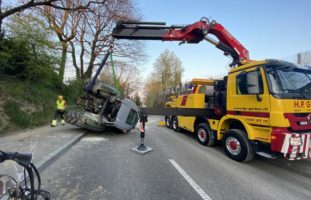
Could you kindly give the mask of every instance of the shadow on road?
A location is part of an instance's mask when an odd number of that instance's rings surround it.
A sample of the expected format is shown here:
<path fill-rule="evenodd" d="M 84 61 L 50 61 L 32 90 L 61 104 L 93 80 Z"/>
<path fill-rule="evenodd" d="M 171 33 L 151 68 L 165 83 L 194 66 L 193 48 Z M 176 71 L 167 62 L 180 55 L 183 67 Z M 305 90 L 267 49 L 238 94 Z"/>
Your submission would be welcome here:
<path fill-rule="evenodd" d="M 280 155 L 277 158 L 273 159 L 264 158 L 264 157 L 257 155 L 255 155 L 254 160 L 248 163 L 247 164 L 252 166 L 257 169 L 267 171 L 267 165 L 272 165 L 276 167 L 279 167 L 286 170 L 311 178 L 311 160 L 299 160 L 291 161 L 286 159 Z M 187 138 L 196 142 L 197 139 L 195 134 L 186 130 L 182 129 L 178 132 L 174 133 L 179 134 Z M 211 148 L 216 151 L 224 154 L 222 147 L 221 141 L 217 141 L 215 146 Z M 174 131 L 171 129 L 167 129 L 172 131 Z M 208 148 L 210 147 L 205 147 Z"/>

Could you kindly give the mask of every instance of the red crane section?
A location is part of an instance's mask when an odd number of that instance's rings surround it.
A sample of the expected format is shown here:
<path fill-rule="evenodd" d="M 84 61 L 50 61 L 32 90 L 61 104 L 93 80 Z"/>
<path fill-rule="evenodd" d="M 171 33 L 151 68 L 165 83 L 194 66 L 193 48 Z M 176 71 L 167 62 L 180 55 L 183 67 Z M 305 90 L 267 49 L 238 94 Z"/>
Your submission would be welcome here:
<path fill-rule="evenodd" d="M 192 24 L 183 26 L 184 25 L 178 25 L 166 26 L 166 24 L 162 22 L 147 22 L 125 21 L 118 22 L 115 28 L 114 28 L 112 36 L 117 39 L 144 40 L 151 40 L 174 41 L 181 41 L 181 43 L 198 43 L 202 41 L 202 40 L 206 40 L 214 45 L 219 49 L 223 51 L 225 55 L 230 55 L 233 60 L 231 66 L 239 65 L 245 63 L 249 61 L 249 54 L 247 49 L 235 38 L 220 24 L 215 22 L 214 20 L 210 22 L 207 18 L 202 18 L 201 20 Z M 217 41 L 207 35 L 209 34 L 213 35 L 219 40 Z"/>

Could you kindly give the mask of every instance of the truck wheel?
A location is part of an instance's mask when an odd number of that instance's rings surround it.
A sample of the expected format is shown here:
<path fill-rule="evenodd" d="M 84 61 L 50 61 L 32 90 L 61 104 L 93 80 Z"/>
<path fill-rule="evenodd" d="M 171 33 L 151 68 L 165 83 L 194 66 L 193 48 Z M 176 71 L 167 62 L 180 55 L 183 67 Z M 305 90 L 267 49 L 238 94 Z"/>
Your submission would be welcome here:
<path fill-rule="evenodd" d="M 247 135 L 244 131 L 237 129 L 232 129 L 224 133 L 224 136 L 222 140 L 224 150 L 227 155 L 227 156 L 236 161 L 241 162 L 247 162 L 253 159 L 254 155 L 254 151 L 253 147 L 248 139 Z"/>
<path fill-rule="evenodd" d="M 170 129 L 172 128 L 171 119 L 169 116 L 166 116 L 165 119 L 166 127 Z"/>
<path fill-rule="evenodd" d="M 178 125 L 178 118 L 177 117 L 173 117 L 172 120 L 172 128 L 175 132 L 179 132 L 180 130 L 179 126 Z"/>
<path fill-rule="evenodd" d="M 212 146 L 215 144 L 215 138 L 214 140 L 212 131 L 206 123 L 201 123 L 197 126 L 196 130 L 196 134 L 198 142 L 203 145 Z"/>

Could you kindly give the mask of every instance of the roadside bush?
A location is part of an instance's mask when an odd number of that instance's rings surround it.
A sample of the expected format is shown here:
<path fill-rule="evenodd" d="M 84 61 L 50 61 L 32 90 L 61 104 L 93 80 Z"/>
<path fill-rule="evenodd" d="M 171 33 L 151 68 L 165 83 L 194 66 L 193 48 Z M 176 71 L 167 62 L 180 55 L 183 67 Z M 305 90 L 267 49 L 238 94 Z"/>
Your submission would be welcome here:
<path fill-rule="evenodd" d="M 46 86 L 42 84 L 34 84 L 28 80 L 21 80 L 15 77 L 7 77 L 0 79 L 0 87 L 1 97 L 3 94 L 3 101 L 7 102 L 3 105 L 3 109 L 10 118 L 9 123 L 9 130 L 13 130 L 18 127 L 19 128 L 23 128 L 34 127 L 47 124 L 52 120 L 56 107 L 56 99 L 59 94 L 63 95 L 67 101 L 69 106 L 74 105 L 77 99 L 82 93 L 83 84 L 79 81 L 72 81 L 66 85 L 63 85 L 63 88 L 59 88 L 55 86 Z M 23 111 L 22 107 L 27 107 L 28 104 L 35 109 L 31 113 Z M 0 123 L 0 132 L 3 131 L 3 132 L 7 131 L 4 126 L 3 128 Z"/>
<path fill-rule="evenodd" d="M 28 114 L 21 110 L 17 102 L 13 101 L 8 101 L 4 106 L 4 110 L 8 115 L 11 119 L 11 121 L 15 123 L 18 127 L 22 128 L 26 128 L 30 126 L 31 122 L 31 118 Z"/>
<path fill-rule="evenodd" d="M 48 124 L 49 123 L 50 123 L 54 115 L 55 110 L 50 107 L 48 110 L 40 111 L 42 112 L 37 112 L 31 115 L 31 119 L 32 119 L 30 126 L 33 127 L 35 127 Z"/>
<path fill-rule="evenodd" d="M 12 39 L 8 39 L 2 38 L 0 41 L 0 73 L 2 74 L 19 77 L 20 78 L 25 78 L 26 76 L 26 72 L 27 64 L 29 60 L 29 53 L 27 49 L 25 47 L 27 42 L 23 41 L 15 41 Z"/>
<path fill-rule="evenodd" d="M 3 124 L 1 117 L 0 119 L 0 134 L 4 133 L 5 128 Z"/>
<path fill-rule="evenodd" d="M 0 115 L 0 132 L 10 131 L 19 128 L 25 128 L 43 125 L 49 123 L 53 116 L 55 111 L 56 105 L 55 101 L 58 94 L 62 94 L 66 99 L 70 105 L 74 104 L 77 98 L 81 93 L 83 84 L 78 81 L 72 81 L 68 84 L 63 84 L 58 76 L 57 69 L 59 61 L 59 57 L 57 49 L 58 43 L 53 40 L 48 30 L 44 29 L 39 23 L 35 26 L 30 26 L 21 19 L 16 19 L 11 22 L 8 33 L 0 38 L 0 89 L 1 109 L 5 114 L 6 118 Z"/>
<path fill-rule="evenodd" d="M 64 96 L 68 103 L 70 105 L 74 104 L 77 100 L 78 97 L 82 94 L 83 90 L 83 85 L 84 85 L 82 81 L 76 80 L 72 80 L 74 81 L 70 81 L 68 85 L 66 85 L 61 94 Z"/>
<path fill-rule="evenodd" d="M 22 80 L 27 80 L 37 84 L 42 84 L 46 86 L 57 86 L 59 83 L 57 74 L 54 69 L 54 66 L 56 66 L 57 61 L 56 57 L 53 56 L 44 51 L 40 51 L 33 46 L 31 46 L 27 40 L 19 38 L 2 38 L 0 41 L 0 74 L 3 76 L 9 76 L 18 78 Z"/>

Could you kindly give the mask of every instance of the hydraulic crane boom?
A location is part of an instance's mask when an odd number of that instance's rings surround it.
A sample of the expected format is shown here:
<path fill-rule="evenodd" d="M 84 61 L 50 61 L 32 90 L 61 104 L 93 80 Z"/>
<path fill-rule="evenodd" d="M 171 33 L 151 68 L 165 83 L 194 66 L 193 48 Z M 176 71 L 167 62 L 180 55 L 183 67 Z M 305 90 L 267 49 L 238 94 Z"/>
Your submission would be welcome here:
<path fill-rule="evenodd" d="M 184 25 L 176 25 L 168 26 L 163 22 L 148 22 L 126 21 L 119 21 L 114 29 L 112 36 L 117 39 L 145 40 L 179 41 L 182 43 L 198 43 L 202 41 L 202 40 L 206 40 L 214 45 L 219 49 L 223 51 L 225 55 L 229 55 L 232 57 L 233 61 L 230 66 L 240 65 L 249 61 L 249 54 L 247 49 L 224 28 L 221 24 L 217 23 L 214 20 L 210 22 L 207 18 L 202 18 L 201 20 L 192 24 L 183 26 Z M 209 37 L 208 34 L 214 35 L 219 40 L 217 41 Z"/>

